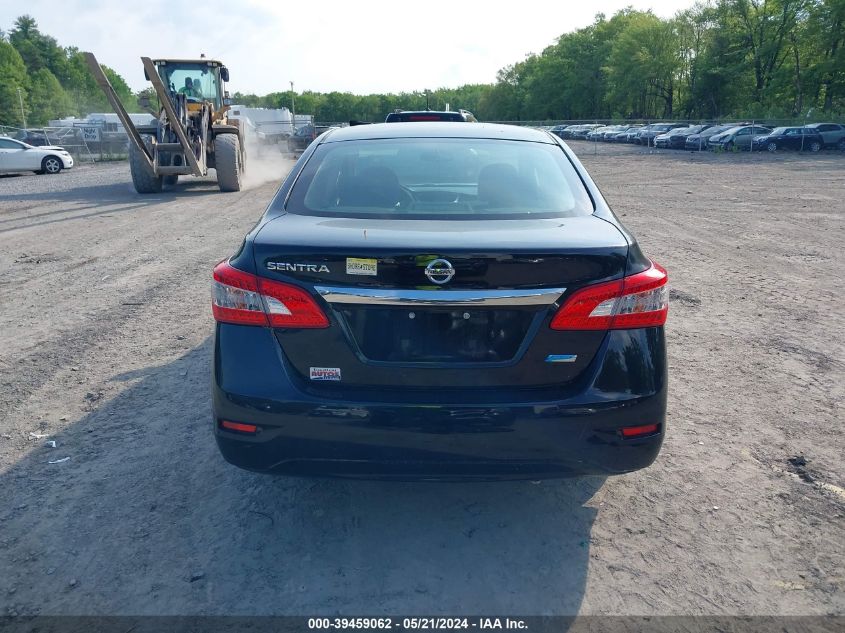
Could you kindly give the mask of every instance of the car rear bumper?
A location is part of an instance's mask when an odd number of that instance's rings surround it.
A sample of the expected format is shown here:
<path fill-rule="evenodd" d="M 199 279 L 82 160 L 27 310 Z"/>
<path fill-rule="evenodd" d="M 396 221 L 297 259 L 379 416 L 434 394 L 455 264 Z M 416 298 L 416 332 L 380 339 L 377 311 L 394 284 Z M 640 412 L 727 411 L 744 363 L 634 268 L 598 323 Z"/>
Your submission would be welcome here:
<path fill-rule="evenodd" d="M 443 390 L 369 392 L 350 390 L 342 396 L 321 397 L 298 385 L 271 330 L 256 327 L 218 324 L 214 347 L 213 424 L 218 446 L 227 461 L 245 469 L 283 474 L 396 479 L 538 479 L 586 474 L 612 474 L 632 471 L 650 465 L 657 456 L 665 433 L 666 387 L 665 337 L 662 328 L 609 332 L 597 356 L 578 384 L 556 393 L 543 392 L 529 397 L 524 390 Z M 634 439 L 623 439 L 620 427 L 659 424 L 657 433 Z M 221 420 L 257 425 L 259 432 L 247 434 L 220 428 Z"/>

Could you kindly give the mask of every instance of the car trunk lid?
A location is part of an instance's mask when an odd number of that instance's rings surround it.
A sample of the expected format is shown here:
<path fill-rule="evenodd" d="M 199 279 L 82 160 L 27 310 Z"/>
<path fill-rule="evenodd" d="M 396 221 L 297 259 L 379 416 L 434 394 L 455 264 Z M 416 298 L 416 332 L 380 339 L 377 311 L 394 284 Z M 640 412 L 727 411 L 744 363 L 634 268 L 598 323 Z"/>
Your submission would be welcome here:
<path fill-rule="evenodd" d="M 276 329 L 275 335 L 296 375 L 306 385 L 319 390 L 325 381 L 360 387 L 416 389 L 439 388 L 542 387 L 570 383 L 586 368 L 602 341 L 605 333 L 552 331 L 547 325 L 560 300 L 579 287 L 624 275 L 628 244 L 617 227 L 595 216 L 549 219 L 463 221 L 377 220 L 304 216 L 288 214 L 267 223 L 253 242 L 258 275 L 299 285 L 319 296 L 332 325 L 324 330 Z"/>

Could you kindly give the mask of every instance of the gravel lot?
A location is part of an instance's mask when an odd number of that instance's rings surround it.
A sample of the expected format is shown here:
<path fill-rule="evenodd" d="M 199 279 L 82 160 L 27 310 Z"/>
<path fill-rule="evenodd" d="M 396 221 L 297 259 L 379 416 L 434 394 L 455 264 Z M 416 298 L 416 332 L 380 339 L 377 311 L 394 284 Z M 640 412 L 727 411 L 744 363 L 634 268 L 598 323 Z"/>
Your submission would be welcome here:
<path fill-rule="evenodd" d="M 208 293 L 211 266 L 233 251 L 274 193 L 274 183 L 237 193 L 221 195 L 212 182 L 192 181 L 160 195 L 137 196 L 124 163 L 83 166 L 56 176 L 0 177 L 0 614 L 289 614 L 434 613 L 521 614 L 845 614 L 845 432 L 843 428 L 845 302 L 842 291 L 845 195 L 845 155 L 701 155 L 574 142 L 573 146 L 646 252 L 669 269 L 673 291 L 669 325 L 671 380 L 668 435 L 662 454 L 650 469 L 626 476 L 531 483 L 419 484 L 273 478 L 235 470 L 219 457 L 210 431 L 209 376 L 211 322 Z"/>

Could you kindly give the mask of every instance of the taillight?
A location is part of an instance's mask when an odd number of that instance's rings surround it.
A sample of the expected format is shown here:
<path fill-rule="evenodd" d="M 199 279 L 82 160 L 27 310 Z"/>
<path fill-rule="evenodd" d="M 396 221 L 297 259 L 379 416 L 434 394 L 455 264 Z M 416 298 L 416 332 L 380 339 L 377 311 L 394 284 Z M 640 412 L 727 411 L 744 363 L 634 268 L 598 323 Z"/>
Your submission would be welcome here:
<path fill-rule="evenodd" d="M 660 265 L 652 263 L 650 268 L 642 272 L 614 281 L 589 286 L 575 292 L 558 311 L 551 322 L 551 328 L 558 330 L 595 330 L 640 328 L 664 325 L 668 311 L 668 279 L 666 271 Z"/>
<path fill-rule="evenodd" d="M 329 326 L 328 319 L 311 295 L 299 287 L 259 277 L 234 268 L 224 261 L 217 265 L 213 271 L 212 298 L 212 311 L 216 321 L 236 324 L 291 328 L 324 328 Z"/>

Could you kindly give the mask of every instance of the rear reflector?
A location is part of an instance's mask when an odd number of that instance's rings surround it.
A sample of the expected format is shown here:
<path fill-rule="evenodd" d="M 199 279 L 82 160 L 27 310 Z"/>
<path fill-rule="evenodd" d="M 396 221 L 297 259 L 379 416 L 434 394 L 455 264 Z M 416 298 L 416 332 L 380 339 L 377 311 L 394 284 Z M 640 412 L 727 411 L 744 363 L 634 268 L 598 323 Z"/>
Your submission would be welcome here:
<path fill-rule="evenodd" d="M 665 270 L 654 262 L 650 268 L 640 273 L 617 280 L 585 287 L 575 292 L 558 311 L 551 322 L 551 328 L 557 330 L 593 330 L 641 328 L 664 325 L 668 311 L 668 278 Z"/>
<path fill-rule="evenodd" d="M 220 426 L 225 429 L 239 432 L 255 434 L 258 430 L 258 427 L 254 425 L 234 422 L 225 420 L 220 420 Z"/>
<path fill-rule="evenodd" d="M 325 328 L 329 326 L 328 319 L 314 299 L 307 291 L 296 286 L 262 278 L 234 268 L 224 261 L 216 266 L 213 273 L 212 296 L 212 309 L 214 317 L 219 322 L 287 328 Z"/>
<path fill-rule="evenodd" d="M 659 424 L 649 424 L 640 426 L 624 427 L 619 430 L 624 438 L 632 438 L 645 436 L 654 434 L 658 432 L 659 428 Z"/>

